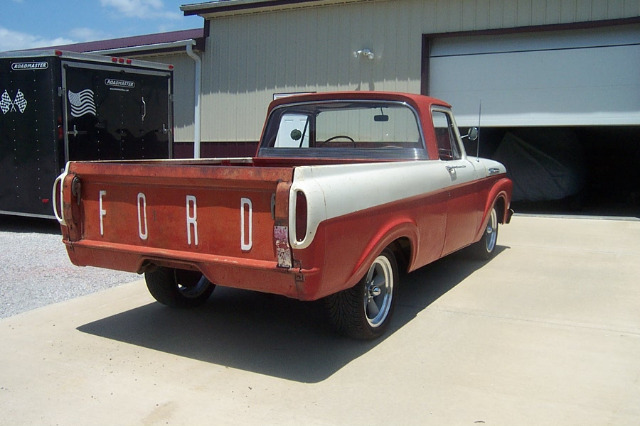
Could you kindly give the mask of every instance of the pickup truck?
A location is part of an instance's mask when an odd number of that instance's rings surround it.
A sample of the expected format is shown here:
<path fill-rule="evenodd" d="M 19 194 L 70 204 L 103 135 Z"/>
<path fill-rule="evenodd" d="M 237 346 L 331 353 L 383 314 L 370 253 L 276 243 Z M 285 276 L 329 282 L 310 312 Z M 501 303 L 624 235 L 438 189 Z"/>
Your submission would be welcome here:
<path fill-rule="evenodd" d="M 495 252 L 499 223 L 509 223 L 512 186 L 502 163 L 466 155 L 462 138 L 475 139 L 477 128 L 461 137 L 449 104 L 430 97 L 392 92 L 334 92 L 296 95 L 271 101 L 255 158 L 69 162 L 52 189 L 55 211 L 70 260 L 77 266 L 88 265 L 144 274 L 149 293 L 160 303 L 176 307 L 192 307 L 204 303 L 217 285 L 282 295 L 304 301 L 324 299 L 330 319 L 340 333 L 357 339 L 371 339 L 383 335 L 393 314 L 401 272 L 410 272 L 467 246 L 479 256 L 488 260 Z"/>

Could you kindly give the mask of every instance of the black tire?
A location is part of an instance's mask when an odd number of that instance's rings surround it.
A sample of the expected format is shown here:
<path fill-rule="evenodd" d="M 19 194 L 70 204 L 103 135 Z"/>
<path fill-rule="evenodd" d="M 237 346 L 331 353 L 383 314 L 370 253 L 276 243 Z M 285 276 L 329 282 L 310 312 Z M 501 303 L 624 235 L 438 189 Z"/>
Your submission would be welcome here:
<path fill-rule="evenodd" d="M 498 231 L 499 225 L 497 208 L 494 206 L 489 216 L 489 220 L 481 238 L 479 241 L 470 246 L 470 251 L 473 257 L 482 260 L 490 260 L 495 254 L 495 249 L 497 245 Z"/>
<path fill-rule="evenodd" d="M 394 310 L 399 281 L 398 274 L 398 267 L 394 253 L 388 247 L 376 258 L 363 278 L 353 287 L 327 297 L 326 302 L 329 317 L 338 332 L 346 336 L 357 339 L 368 340 L 376 338 L 384 334 L 389 324 Z"/>
<path fill-rule="evenodd" d="M 160 303 L 171 307 L 184 308 L 189 308 L 202 305 L 211 295 L 216 286 L 210 282 L 199 272 L 160 267 L 145 273 L 145 280 L 149 291 L 154 298 Z"/>

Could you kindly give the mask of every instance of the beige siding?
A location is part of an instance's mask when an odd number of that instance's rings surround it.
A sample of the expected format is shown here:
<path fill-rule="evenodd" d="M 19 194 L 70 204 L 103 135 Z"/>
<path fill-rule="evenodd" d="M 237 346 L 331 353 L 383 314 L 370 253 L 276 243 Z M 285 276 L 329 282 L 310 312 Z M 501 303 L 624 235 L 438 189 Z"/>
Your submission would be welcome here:
<path fill-rule="evenodd" d="M 339 90 L 386 90 L 420 92 L 422 34 L 468 31 L 543 25 L 635 17 L 640 15 L 640 0 L 395 0 L 391 1 L 371 1 L 221 17 L 210 19 L 211 30 L 203 62 L 203 141 L 254 141 L 259 138 L 267 105 L 275 93 Z M 377 55 L 373 61 L 353 57 L 353 51 L 370 48 Z"/>

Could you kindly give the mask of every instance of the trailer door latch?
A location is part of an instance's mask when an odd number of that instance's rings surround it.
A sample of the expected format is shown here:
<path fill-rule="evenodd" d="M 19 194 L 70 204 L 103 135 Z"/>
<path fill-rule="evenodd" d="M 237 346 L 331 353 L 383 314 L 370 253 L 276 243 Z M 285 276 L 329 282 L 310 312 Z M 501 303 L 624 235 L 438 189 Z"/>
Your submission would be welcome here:
<path fill-rule="evenodd" d="M 76 137 L 78 135 L 78 131 L 76 126 L 74 123 L 73 127 L 73 131 L 67 131 L 67 134 Z"/>

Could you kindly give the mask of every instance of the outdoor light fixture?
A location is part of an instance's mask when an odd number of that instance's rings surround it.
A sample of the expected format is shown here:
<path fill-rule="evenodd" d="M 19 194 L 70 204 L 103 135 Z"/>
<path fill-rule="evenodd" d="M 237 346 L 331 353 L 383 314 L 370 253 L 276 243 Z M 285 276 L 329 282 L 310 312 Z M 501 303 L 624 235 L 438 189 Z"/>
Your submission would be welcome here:
<path fill-rule="evenodd" d="M 372 60 L 375 58 L 375 54 L 370 49 L 366 48 L 364 49 L 358 50 L 353 52 L 354 59 L 355 58 L 360 58 L 358 57 L 366 58 L 370 60 Z"/>

